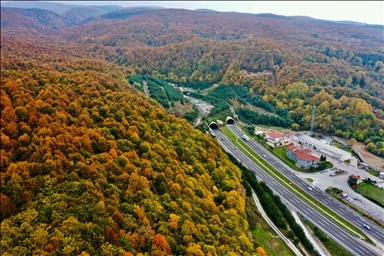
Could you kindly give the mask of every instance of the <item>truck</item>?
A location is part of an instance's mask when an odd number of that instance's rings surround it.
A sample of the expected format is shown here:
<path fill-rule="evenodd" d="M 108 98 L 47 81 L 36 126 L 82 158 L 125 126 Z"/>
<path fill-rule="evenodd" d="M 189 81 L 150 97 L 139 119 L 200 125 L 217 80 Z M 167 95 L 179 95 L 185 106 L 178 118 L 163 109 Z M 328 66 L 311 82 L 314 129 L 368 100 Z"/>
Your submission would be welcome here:
<path fill-rule="evenodd" d="M 243 140 L 248 141 L 249 141 L 249 138 L 244 134 L 242 137 Z"/>

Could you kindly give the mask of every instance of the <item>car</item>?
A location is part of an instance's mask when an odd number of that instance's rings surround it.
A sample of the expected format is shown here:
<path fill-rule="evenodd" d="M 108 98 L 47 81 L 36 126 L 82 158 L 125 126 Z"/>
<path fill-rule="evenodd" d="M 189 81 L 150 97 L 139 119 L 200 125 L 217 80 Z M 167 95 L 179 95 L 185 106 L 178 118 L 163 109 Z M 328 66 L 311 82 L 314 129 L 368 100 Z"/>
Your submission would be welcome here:
<path fill-rule="evenodd" d="M 332 177 L 336 175 L 336 174 L 333 173 L 329 175 Z"/>
<path fill-rule="evenodd" d="M 265 159 L 267 157 L 264 153 L 263 156 Z"/>
<path fill-rule="evenodd" d="M 364 225 L 362 226 L 368 230 L 370 230 L 370 226 L 366 224 L 362 224 Z"/>
<path fill-rule="evenodd" d="M 311 191 L 313 190 L 312 187 L 307 187 L 308 190 Z"/>

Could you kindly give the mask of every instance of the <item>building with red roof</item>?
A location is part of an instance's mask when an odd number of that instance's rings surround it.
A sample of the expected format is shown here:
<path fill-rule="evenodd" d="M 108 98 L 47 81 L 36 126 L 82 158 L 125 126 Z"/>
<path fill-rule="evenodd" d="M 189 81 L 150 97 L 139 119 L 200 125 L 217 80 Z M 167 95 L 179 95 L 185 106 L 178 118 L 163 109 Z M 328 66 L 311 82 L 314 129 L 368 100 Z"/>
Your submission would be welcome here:
<path fill-rule="evenodd" d="M 285 135 L 281 133 L 277 132 L 268 132 L 270 133 L 266 133 L 266 136 L 267 140 L 271 141 L 272 143 L 276 143 L 281 141 L 285 139 L 284 138 Z"/>
<path fill-rule="evenodd" d="M 352 175 L 349 176 L 349 178 L 355 180 L 356 182 L 356 184 L 358 184 L 362 183 L 363 180 L 359 177 L 361 176 L 356 176 L 352 174 Z"/>
<path fill-rule="evenodd" d="M 315 167 L 319 164 L 320 158 L 316 156 L 311 154 L 311 150 L 307 148 L 300 150 L 297 146 L 291 145 L 286 148 L 286 156 L 290 159 L 294 161 L 299 168 L 307 169 L 311 167 Z"/>

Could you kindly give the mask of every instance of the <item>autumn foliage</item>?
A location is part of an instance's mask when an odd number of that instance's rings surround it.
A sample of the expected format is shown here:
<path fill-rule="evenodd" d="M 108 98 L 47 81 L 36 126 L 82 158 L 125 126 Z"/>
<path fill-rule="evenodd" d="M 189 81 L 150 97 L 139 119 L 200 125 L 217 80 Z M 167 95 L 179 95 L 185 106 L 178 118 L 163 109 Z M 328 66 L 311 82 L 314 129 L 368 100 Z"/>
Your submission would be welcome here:
<path fill-rule="evenodd" d="M 158 102 L 147 97 L 127 81 L 142 76 L 152 81 L 167 81 L 203 90 L 218 84 L 215 90 L 227 96 L 217 99 L 217 113 L 228 108 L 221 102 L 234 102 L 241 107 L 242 94 L 248 93 L 253 100 L 249 103 L 285 117 L 275 122 L 299 130 L 308 129 L 313 104 L 317 106 L 315 130 L 365 142 L 369 151 L 379 155 L 384 155 L 383 89 L 384 65 L 381 28 L 328 23 L 282 17 L 229 13 L 203 13 L 184 10 L 154 10 L 125 19 L 99 18 L 78 26 L 53 29 L 23 14 L 2 7 L 1 12 L 0 169 L 0 211 L 2 252 L 17 255 L 43 254 L 92 255 L 265 255 L 264 249 L 253 244 L 246 235 L 248 228 L 240 170 L 231 163 L 218 144 L 207 135 L 191 127 L 187 121 L 166 112 Z M 182 96 L 168 87 L 149 84 L 151 92 L 167 107 L 166 97 L 180 100 Z M 231 98 L 230 89 L 239 98 Z"/>
<path fill-rule="evenodd" d="M 248 228 L 245 211 L 245 200 L 241 190 L 240 170 L 230 162 L 217 143 L 207 135 L 193 129 L 185 120 L 166 113 L 157 102 L 146 97 L 127 83 L 126 74 L 135 74 L 132 70 L 104 61 L 78 56 L 76 44 L 70 53 L 65 54 L 71 46 L 62 47 L 56 43 L 39 44 L 2 37 L 1 116 L 1 233 L 2 251 L 20 255 L 39 253 L 81 255 L 192 255 L 196 252 L 205 254 L 222 255 L 232 252 L 238 255 L 250 255 L 256 251 L 249 241 L 243 239 Z M 218 204 L 215 198 L 220 194 L 222 199 Z"/>

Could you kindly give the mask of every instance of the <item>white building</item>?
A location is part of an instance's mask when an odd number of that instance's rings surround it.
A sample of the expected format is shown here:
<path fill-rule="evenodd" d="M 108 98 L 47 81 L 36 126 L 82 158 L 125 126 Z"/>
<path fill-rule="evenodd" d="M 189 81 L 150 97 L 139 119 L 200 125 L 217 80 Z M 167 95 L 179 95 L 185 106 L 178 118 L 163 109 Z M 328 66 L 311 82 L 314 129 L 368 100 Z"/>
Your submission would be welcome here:
<path fill-rule="evenodd" d="M 264 132 L 260 130 L 255 130 L 254 134 L 255 132 L 255 135 L 262 135 Z"/>
<path fill-rule="evenodd" d="M 286 156 L 290 159 L 294 161 L 299 168 L 307 169 L 311 167 L 317 167 L 318 164 L 320 160 L 320 158 L 314 155 L 310 154 L 311 150 L 307 148 L 302 150 L 301 150 L 296 146 L 292 145 L 287 147 L 286 152 Z"/>
<path fill-rule="evenodd" d="M 353 175 L 348 176 L 351 178 L 349 179 L 354 179 L 356 182 L 356 184 L 359 184 L 363 182 L 363 180 L 359 177 L 361 176 L 356 176 L 352 174 Z"/>
<path fill-rule="evenodd" d="M 339 160 L 343 161 L 347 160 L 351 158 L 351 153 L 345 151 L 333 146 L 323 143 L 320 141 L 306 135 L 302 134 L 297 134 L 293 136 L 293 140 L 303 144 L 304 145 L 308 147 L 310 147 L 317 150 L 326 155 L 330 156 Z"/>
<path fill-rule="evenodd" d="M 281 141 L 284 140 L 284 134 L 276 132 L 268 132 L 270 133 L 266 133 L 266 136 L 267 140 L 272 141 L 270 142 L 276 143 Z"/>

